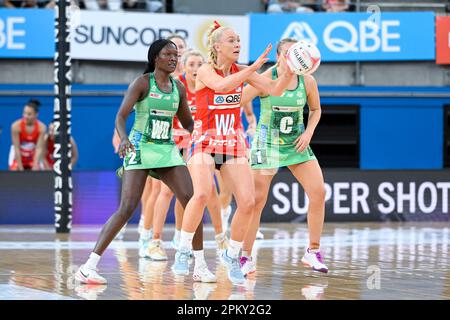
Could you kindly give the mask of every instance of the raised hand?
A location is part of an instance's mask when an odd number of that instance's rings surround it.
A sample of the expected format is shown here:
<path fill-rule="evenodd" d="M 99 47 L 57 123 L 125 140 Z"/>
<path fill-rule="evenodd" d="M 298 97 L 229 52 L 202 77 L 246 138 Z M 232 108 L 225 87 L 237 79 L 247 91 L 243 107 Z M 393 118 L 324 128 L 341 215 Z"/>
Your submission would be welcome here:
<path fill-rule="evenodd" d="M 259 70 L 269 59 L 267 56 L 271 50 L 272 48 L 272 44 L 269 44 L 266 48 L 265 50 L 258 58 L 250 67 L 251 68 L 255 71 Z"/>

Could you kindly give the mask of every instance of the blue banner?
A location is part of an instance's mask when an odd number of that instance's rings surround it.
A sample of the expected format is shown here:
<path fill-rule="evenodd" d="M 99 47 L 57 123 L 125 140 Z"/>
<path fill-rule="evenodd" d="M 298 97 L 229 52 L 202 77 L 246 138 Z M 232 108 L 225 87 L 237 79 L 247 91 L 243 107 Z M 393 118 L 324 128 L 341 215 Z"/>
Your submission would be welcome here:
<path fill-rule="evenodd" d="M 54 19 L 54 10 L 50 9 L 0 9 L 0 58 L 53 58 L 55 50 Z"/>
<path fill-rule="evenodd" d="M 399 60 L 435 60 L 435 16 L 433 12 L 393 12 L 391 13 L 322 13 L 300 14 L 250 14 L 250 60 L 255 61 L 269 43 L 276 44 L 281 38 L 292 37 L 298 40 L 306 39 L 315 42 L 321 52 L 322 61 L 390 61 Z M 272 50 L 269 57 L 272 62 L 276 60 L 276 50 Z"/>

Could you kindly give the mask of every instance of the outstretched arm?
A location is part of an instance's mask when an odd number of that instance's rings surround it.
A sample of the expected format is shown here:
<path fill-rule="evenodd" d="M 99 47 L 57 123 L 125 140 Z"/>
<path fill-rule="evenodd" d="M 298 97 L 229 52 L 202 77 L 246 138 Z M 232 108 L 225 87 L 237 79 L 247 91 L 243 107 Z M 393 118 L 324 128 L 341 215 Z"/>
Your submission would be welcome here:
<path fill-rule="evenodd" d="M 264 95 L 269 95 L 278 96 L 282 95 L 287 88 L 290 82 L 295 75 L 289 68 L 286 63 L 285 57 L 281 55 L 279 63 L 283 65 L 283 69 L 285 70 L 281 76 L 274 80 L 270 77 L 265 76 L 254 72 L 250 78 L 248 79 L 248 83 L 257 88 L 261 91 L 265 93 Z"/>
<path fill-rule="evenodd" d="M 211 88 L 213 90 L 219 92 L 227 92 L 232 90 L 248 79 L 254 73 L 268 60 L 267 55 L 270 51 L 272 47 L 270 44 L 266 49 L 254 63 L 248 67 L 244 68 L 238 72 L 228 76 L 224 77 L 219 76 L 214 70 L 213 66 L 210 64 L 204 64 L 198 71 L 196 85 L 196 90 L 200 90 L 205 87 Z"/>

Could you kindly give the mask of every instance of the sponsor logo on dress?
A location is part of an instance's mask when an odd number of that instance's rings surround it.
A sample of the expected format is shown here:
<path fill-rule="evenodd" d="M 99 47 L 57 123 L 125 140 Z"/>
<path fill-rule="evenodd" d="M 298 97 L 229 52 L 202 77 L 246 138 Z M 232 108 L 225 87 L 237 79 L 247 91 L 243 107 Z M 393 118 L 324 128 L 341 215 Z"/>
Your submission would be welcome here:
<path fill-rule="evenodd" d="M 163 98 L 162 97 L 162 95 L 157 93 L 151 92 L 149 96 L 152 98 L 159 99 Z"/>
<path fill-rule="evenodd" d="M 241 94 L 227 94 L 223 95 L 216 95 L 214 96 L 214 100 L 215 104 L 221 104 L 232 105 L 239 104 L 241 99 Z"/>

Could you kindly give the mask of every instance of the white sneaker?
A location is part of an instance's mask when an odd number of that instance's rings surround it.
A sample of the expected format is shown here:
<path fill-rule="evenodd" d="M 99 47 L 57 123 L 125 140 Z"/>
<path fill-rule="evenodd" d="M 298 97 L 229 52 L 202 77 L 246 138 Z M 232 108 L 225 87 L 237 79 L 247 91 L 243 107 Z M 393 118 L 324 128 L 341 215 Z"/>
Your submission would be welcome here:
<path fill-rule="evenodd" d="M 226 233 L 228 229 L 230 215 L 231 215 L 232 210 L 231 206 L 226 207 L 228 208 L 222 209 L 221 208 L 221 212 L 222 228 L 224 233 Z"/>
<path fill-rule="evenodd" d="M 167 254 L 166 254 L 164 249 L 162 247 L 162 241 L 160 240 L 152 240 L 149 244 L 148 248 L 147 255 L 151 260 L 158 261 L 164 261 L 168 260 Z"/>
<path fill-rule="evenodd" d="M 260 240 L 264 239 L 264 235 L 263 234 L 260 230 L 259 228 L 256 235 L 256 240 Z"/>
<path fill-rule="evenodd" d="M 323 259 L 319 250 L 311 250 L 308 248 L 305 253 L 301 260 L 304 265 L 311 268 L 315 271 L 326 273 L 328 272 L 328 267 L 323 263 Z"/>
<path fill-rule="evenodd" d="M 253 259 L 243 256 L 240 259 L 240 264 L 242 273 L 246 276 L 249 274 L 254 273 L 256 270 L 256 265 Z"/>
<path fill-rule="evenodd" d="M 124 239 L 124 235 L 126 231 L 127 224 L 125 224 L 118 233 L 114 239 L 115 240 L 122 240 Z"/>
<path fill-rule="evenodd" d="M 99 275 L 97 270 L 89 268 L 84 265 L 82 265 L 77 271 L 75 275 L 75 279 L 79 281 L 80 283 L 89 284 L 103 285 L 107 283 L 106 279 Z"/>
<path fill-rule="evenodd" d="M 196 266 L 194 267 L 193 280 L 197 282 L 209 283 L 213 283 L 217 282 L 217 278 L 214 274 L 210 272 L 206 264 L 201 264 L 200 266 Z"/>

